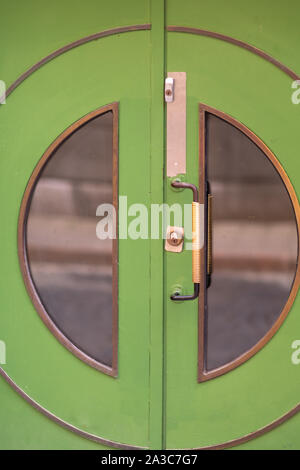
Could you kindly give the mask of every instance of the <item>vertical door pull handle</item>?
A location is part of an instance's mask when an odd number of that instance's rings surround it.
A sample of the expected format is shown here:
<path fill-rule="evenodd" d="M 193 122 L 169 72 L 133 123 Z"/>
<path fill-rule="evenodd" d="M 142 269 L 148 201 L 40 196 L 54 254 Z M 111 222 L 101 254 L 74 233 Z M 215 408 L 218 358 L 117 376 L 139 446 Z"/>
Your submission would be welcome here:
<path fill-rule="evenodd" d="M 192 275 L 194 286 L 194 293 L 191 295 L 181 295 L 176 293 L 171 296 L 171 300 L 178 301 L 191 300 L 195 299 L 199 296 L 200 274 L 200 253 L 201 247 L 200 224 L 200 206 L 199 201 L 198 190 L 196 186 L 192 184 L 178 181 L 175 181 L 170 184 L 175 188 L 191 189 L 193 193 L 192 212 Z"/>
<path fill-rule="evenodd" d="M 212 248 L 213 243 L 212 226 L 212 196 L 209 182 L 207 182 L 207 284 L 206 288 L 210 287 L 211 283 L 211 278 L 213 270 L 213 257 L 212 252 L 213 246 Z"/>

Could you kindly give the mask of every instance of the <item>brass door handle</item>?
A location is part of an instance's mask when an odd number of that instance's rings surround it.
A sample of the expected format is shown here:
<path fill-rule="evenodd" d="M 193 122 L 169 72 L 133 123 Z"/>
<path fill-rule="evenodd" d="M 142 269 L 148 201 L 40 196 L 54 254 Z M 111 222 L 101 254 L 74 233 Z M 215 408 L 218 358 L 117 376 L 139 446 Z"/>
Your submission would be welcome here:
<path fill-rule="evenodd" d="M 199 201 L 198 190 L 196 186 L 192 184 L 178 181 L 175 181 L 170 184 L 176 188 L 191 189 L 193 193 L 192 212 L 192 271 L 194 287 L 194 293 L 191 295 L 181 295 L 176 293 L 171 296 L 171 299 L 175 301 L 192 300 L 196 299 L 199 295 L 200 275 L 200 253 L 201 247 L 200 224 L 200 205 Z"/>
<path fill-rule="evenodd" d="M 213 238 L 212 231 L 212 196 L 209 182 L 207 182 L 207 218 L 206 216 L 207 224 L 207 280 L 206 285 L 207 289 L 209 287 L 211 283 L 211 279 L 213 268 L 212 242 L 212 236 Z"/>

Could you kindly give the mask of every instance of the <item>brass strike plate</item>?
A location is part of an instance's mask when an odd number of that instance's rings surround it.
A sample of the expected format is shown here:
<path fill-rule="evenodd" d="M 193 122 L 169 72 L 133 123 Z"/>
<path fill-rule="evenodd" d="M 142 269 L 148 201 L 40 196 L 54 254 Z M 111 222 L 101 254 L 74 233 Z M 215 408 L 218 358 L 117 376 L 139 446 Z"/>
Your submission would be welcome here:
<path fill-rule="evenodd" d="M 165 245 L 165 250 L 171 252 L 175 252 L 177 253 L 182 252 L 183 248 L 184 232 L 184 227 L 168 226 L 167 229 Z"/>

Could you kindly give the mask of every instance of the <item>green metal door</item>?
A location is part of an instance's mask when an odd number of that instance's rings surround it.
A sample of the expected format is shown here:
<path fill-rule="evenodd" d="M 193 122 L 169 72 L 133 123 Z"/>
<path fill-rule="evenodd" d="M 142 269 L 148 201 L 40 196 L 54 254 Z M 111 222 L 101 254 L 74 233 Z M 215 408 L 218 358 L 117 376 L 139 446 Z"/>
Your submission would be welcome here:
<path fill-rule="evenodd" d="M 297 16 L 277 2 L 265 0 L 245 4 L 242 12 L 239 0 L 205 2 L 172 0 L 54 1 L 49 5 L 31 0 L 15 8 L 14 16 L 7 4 L 1 10 L 7 21 L 0 30 L 9 47 L 1 49 L 1 78 L 9 85 L 6 102 L 0 109 L 1 155 L 1 243 L 2 277 L 0 328 L 1 417 L 0 448 L 121 448 L 180 449 L 225 447 L 254 448 L 297 448 L 296 432 L 299 423 L 298 406 L 299 369 L 292 357 L 299 329 L 297 288 L 299 281 L 298 254 L 299 205 L 296 194 L 300 185 L 297 155 L 298 108 L 291 99 L 297 85 L 297 58 L 293 48 L 297 38 Z M 136 218 L 145 209 L 149 229 L 153 207 L 164 204 L 189 215 L 180 222 L 170 219 L 175 232 L 174 238 L 143 236 Z M 174 186 L 183 183 L 193 185 L 198 247 L 192 244 L 191 191 Z M 102 238 L 107 216 L 118 221 L 118 230 L 111 244 Z M 174 78 L 169 90 L 164 96 L 165 77 Z M 196 299 L 178 300 L 178 295 L 198 294 Z"/>
<path fill-rule="evenodd" d="M 127 217 L 126 208 L 137 202 L 149 208 L 151 191 L 158 199 L 163 181 L 152 183 L 149 176 L 157 164 L 154 159 L 150 162 L 151 146 L 150 135 L 151 119 L 158 124 L 161 118 L 151 114 L 151 106 L 158 93 L 150 88 L 151 68 L 157 65 L 156 76 L 163 81 L 160 57 L 163 51 L 158 49 L 154 63 L 150 52 L 151 36 L 147 5 L 134 2 L 124 10 L 122 2 L 108 3 L 100 8 L 98 2 L 91 3 L 87 21 L 82 23 L 83 5 L 74 14 L 75 23 L 67 21 L 57 41 L 51 34 L 52 23 L 58 14 L 69 17 L 68 3 L 54 2 L 48 16 L 49 31 L 45 35 L 45 45 L 36 48 L 36 60 L 45 57 L 10 90 L 1 109 L 1 191 L 2 235 L 1 248 L 3 265 L 1 299 L 1 346 L 5 345 L 6 357 L 1 356 L 1 387 L 2 392 L 1 417 L 1 448 L 66 448 L 70 447 L 97 448 L 102 445 L 124 448 L 146 448 L 160 445 L 161 419 L 158 411 L 159 429 L 149 413 L 151 368 L 150 357 L 151 327 L 156 328 L 155 317 L 150 324 L 150 255 L 151 239 L 132 240 L 121 229 L 112 249 L 96 236 L 98 225 L 107 212 L 97 212 L 98 203 L 112 201 L 116 210 L 120 199 L 119 213 Z M 8 82 L 17 75 L 15 70 L 9 71 L 9 62 L 3 57 L 3 78 Z M 157 150 L 158 166 L 162 166 L 162 146 L 158 143 L 163 131 L 162 124 L 154 140 Z M 13 63 L 27 66 L 35 61 L 30 57 L 23 58 L 20 47 Z M 21 7 L 14 21 L 22 27 L 23 18 Z M 19 225 L 19 259 L 15 239 Z M 34 16 L 42 15 L 44 9 L 40 4 Z M 161 386 L 161 376 L 157 385 L 152 383 L 152 391 Z M 20 396 L 7 386 L 3 378 L 18 392 Z M 34 408 L 46 415 L 54 424 L 38 413 Z M 162 343 L 154 354 L 161 355 Z M 153 16 L 160 18 L 154 5 Z M 102 352 L 97 348 L 101 342 L 104 348 Z M 46 55 L 56 49 L 51 58 Z M 162 408 L 161 399 L 156 410 Z M 97 349 L 90 348 L 93 341 Z M 101 315 L 102 320 L 93 321 Z M 155 426 L 155 435 L 150 429 Z"/>
<path fill-rule="evenodd" d="M 168 73 L 181 72 L 186 73 L 186 173 L 176 176 L 172 169 L 166 175 L 166 201 L 170 204 L 189 204 L 193 198 L 190 190 L 172 188 L 173 179 L 194 184 L 199 190 L 199 199 L 204 211 L 200 229 L 203 237 L 200 259 L 200 294 L 198 300 L 178 301 L 170 299 L 170 294 L 192 294 L 192 252 L 184 248 L 182 253 L 165 252 L 165 281 L 168 291 L 165 297 L 166 342 L 165 346 L 166 448 L 193 448 L 230 447 L 252 440 L 243 448 L 297 446 L 293 432 L 297 423 L 286 425 L 280 438 L 280 428 L 260 439 L 255 439 L 298 412 L 299 371 L 291 359 L 292 347 L 299 331 L 299 298 L 295 299 L 299 283 L 298 244 L 299 205 L 295 192 L 299 187 L 299 174 L 297 125 L 300 114 L 291 99 L 291 85 L 297 75 L 248 44 L 231 38 L 245 39 L 238 22 L 230 27 L 217 29 L 218 16 L 209 6 L 194 2 L 184 6 L 171 0 L 167 14 L 167 44 L 166 61 Z M 172 117 L 172 110 L 177 98 L 175 77 L 174 103 L 168 103 L 166 132 L 174 133 L 174 128 L 168 126 L 168 117 L 180 132 L 181 121 Z M 218 2 L 214 2 L 218 14 L 226 9 Z M 172 156 L 167 142 L 167 167 Z M 262 12 L 264 6 L 260 3 L 258 10 Z M 209 208 L 208 192 L 212 202 Z M 201 17 L 201 29 L 197 26 Z M 179 154 L 178 161 L 185 157 Z"/>

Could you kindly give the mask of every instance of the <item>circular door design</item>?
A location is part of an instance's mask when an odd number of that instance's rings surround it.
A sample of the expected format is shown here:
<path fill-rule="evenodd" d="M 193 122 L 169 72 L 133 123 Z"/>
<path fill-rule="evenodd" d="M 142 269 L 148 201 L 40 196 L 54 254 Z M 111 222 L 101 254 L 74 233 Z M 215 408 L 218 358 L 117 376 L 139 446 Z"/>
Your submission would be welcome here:
<path fill-rule="evenodd" d="M 245 43 L 220 34 L 188 27 L 168 26 L 167 55 L 167 69 L 170 74 L 180 71 L 186 73 L 186 133 L 187 137 L 186 174 L 178 177 L 199 188 L 199 202 L 205 206 L 206 238 L 201 260 L 202 272 L 198 310 L 195 301 L 175 302 L 170 297 L 166 304 L 166 362 L 168 369 L 166 380 L 166 448 L 223 448 L 246 442 L 270 430 L 299 411 L 298 370 L 291 360 L 299 323 L 299 272 L 298 254 L 300 213 L 296 191 L 299 185 L 297 155 L 299 144 L 296 138 L 298 117 L 296 107 L 291 102 L 291 80 L 299 77 L 266 54 Z M 178 255 L 166 253 L 167 286 L 181 286 L 184 295 L 191 290 L 192 256 L 188 252 Z M 176 192 L 167 181 L 167 204 L 186 204 L 192 199 L 189 192 Z M 272 98 L 271 89 L 276 90 L 276 100 Z M 212 253 L 212 272 L 210 260 Z"/>
<path fill-rule="evenodd" d="M 151 292 L 149 288 L 150 244 L 123 240 L 118 243 L 119 354 L 118 373 L 113 338 L 105 350 L 95 349 L 85 342 L 80 326 L 68 323 L 60 302 L 74 278 L 73 271 L 52 270 L 54 250 L 58 261 L 60 249 L 38 248 L 34 227 L 46 204 L 37 195 L 53 189 L 53 179 L 64 179 L 59 171 L 55 176 L 57 156 L 76 134 L 71 131 L 72 122 L 82 131 L 87 123 L 96 124 L 116 112 L 116 107 L 104 108 L 107 103 L 119 102 L 119 194 L 125 194 L 132 203 L 138 200 L 150 205 L 150 86 L 148 78 L 151 64 L 147 53 L 150 47 L 149 25 L 139 25 L 90 36 L 59 50 L 34 66 L 10 87 L 8 95 L 22 83 L 5 111 L 5 126 L 20 130 L 18 142 L 5 141 L 9 164 L 3 189 L 12 196 L 7 202 L 6 222 L 8 227 L 3 248 L 8 254 L 17 251 L 14 243 L 19 210 L 26 184 L 31 181 L 21 211 L 20 239 L 22 267 L 32 299 L 27 296 L 21 276 L 15 276 L 19 260 L 12 256 L 7 273 L 7 286 L 14 296 L 4 296 L 3 302 L 8 314 L 0 319 L 2 328 L 7 332 L 8 344 L 18 342 L 18 349 L 11 352 L 10 361 L 0 372 L 10 385 L 29 403 L 62 426 L 100 444 L 122 448 L 149 448 L 149 403 L 151 409 L 150 376 L 150 325 L 149 301 Z M 166 312 L 166 361 L 168 369 L 165 379 L 166 407 L 166 446 L 173 448 L 209 448 L 230 447 L 258 436 L 286 420 L 300 410 L 295 392 L 297 379 L 290 363 L 286 366 L 286 358 L 280 356 L 297 325 L 294 308 L 272 342 L 241 367 L 205 383 L 197 382 L 197 354 L 204 343 L 198 342 L 198 330 L 203 333 L 206 326 L 195 316 L 195 304 L 188 307 L 183 316 L 178 302 L 177 311 Z M 224 203 L 223 193 L 241 196 L 241 191 L 228 176 L 226 165 L 220 182 L 221 156 L 213 145 L 233 132 L 217 120 L 234 115 L 248 129 L 268 143 L 289 175 L 295 174 L 294 155 L 285 150 L 294 130 L 287 129 L 280 142 L 272 139 L 271 125 L 262 117 L 266 87 L 258 90 L 256 95 L 250 85 L 244 100 L 239 77 L 232 78 L 229 62 L 222 71 L 228 94 L 216 94 L 218 63 L 222 62 L 224 52 L 239 64 L 239 53 L 217 47 L 213 39 L 222 39 L 267 60 L 281 72 L 297 78 L 288 68 L 249 45 L 211 32 L 184 31 L 178 26 L 176 31 L 201 34 L 213 43 L 198 44 L 204 59 L 208 53 L 216 59 L 212 70 L 205 68 L 175 46 L 178 36 L 170 46 L 169 60 L 174 70 L 190 69 L 192 78 L 190 87 L 192 135 L 198 135 L 199 101 L 211 104 L 214 108 L 207 107 L 207 155 L 207 183 L 202 202 L 206 204 L 207 216 L 216 222 L 206 236 L 212 247 L 213 270 L 209 272 L 211 285 L 227 295 L 232 291 L 238 292 L 218 270 L 227 270 L 234 257 L 226 260 L 221 251 L 225 213 L 247 224 L 273 216 L 261 204 L 241 212 L 241 208 Z M 296 226 L 299 222 L 298 201 L 278 165 L 267 154 L 268 175 L 254 195 L 261 190 L 259 201 L 263 200 L 267 185 L 276 186 L 285 201 L 279 211 L 292 228 L 282 232 L 290 241 L 290 262 L 277 257 L 275 265 L 285 269 L 286 278 L 260 276 L 276 306 L 263 329 L 250 343 L 225 357 L 214 354 L 215 348 L 209 337 L 215 329 L 231 328 L 227 324 L 208 323 L 206 339 L 208 350 L 204 371 L 214 373 L 245 353 L 244 349 L 260 343 L 260 338 L 274 322 L 282 322 L 287 312 L 284 306 L 295 298 L 299 280 L 299 266 L 296 272 Z M 247 275 L 239 279 L 231 272 L 230 281 L 241 287 L 246 278 L 249 297 L 246 307 L 259 295 L 257 279 Z M 76 289 L 86 281 L 81 278 L 70 290 L 79 318 L 82 311 Z M 245 167 L 238 170 L 239 184 L 245 190 L 250 174 Z M 208 290 L 203 306 L 219 316 L 217 302 L 213 303 Z M 104 277 L 87 270 L 86 265 L 78 270 L 96 283 Z M 215 195 L 216 203 L 209 214 L 206 197 Z M 245 104 L 250 102 L 254 95 L 257 106 L 254 116 Z M 195 158 L 189 170 L 198 179 L 199 167 Z M 67 202 L 64 197 L 58 210 L 65 219 Z M 230 226 L 225 238 L 237 248 Z M 32 305 L 32 300 L 49 329 L 44 328 Z M 102 67 L 108 53 L 114 60 L 107 69 Z M 276 127 L 281 121 L 278 105 L 274 106 Z M 69 232 L 63 231 L 64 250 L 69 249 L 68 242 Z M 196 43 L 187 46 L 183 40 L 183 51 L 193 51 Z M 198 146 L 193 142 L 191 155 L 198 155 Z M 227 159 L 237 159 L 232 146 Z M 106 36 L 105 48 L 95 40 Z M 50 230 L 54 227 L 47 219 L 44 229 Z M 78 91 L 88 75 L 88 86 Z M 168 264 L 168 275 L 172 276 L 175 270 Z M 282 86 L 281 75 L 276 75 L 276 83 Z M 207 248 L 202 255 L 206 263 L 209 253 Z M 253 237 L 246 245 L 254 241 L 257 227 L 253 227 Z M 131 32 L 120 39 L 116 33 Z M 69 181 L 60 181 L 64 187 L 71 186 Z M 265 265 L 270 269 L 270 259 L 264 258 Z M 132 174 L 140 175 L 132 185 Z M 258 249 L 266 233 L 255 244 Z M 265 67 L 266 82 L 271 70 Z M 276 170 L 284 182 L 276 180 Z M 255 178 L 266 171 L 260 168 Z M 222 117 L 217 109 L 227 111 Z M 288 391 L 283 383 L 292 384 Z M 265 124 L 264 136 L 259 130 Z M 112 299 L 110 312 L 115 312 Z M 113 320 L 108 327 L 113 333 Z M 96 108 L 99 114 L 89 115 Z M 84 164 L 79 171 L 84 175 Z M 61 79 L 57 89 L 57 76 Z M 176 27 L 168 28 L 175 33 Z"/>
<path fill-rule="evenodd" d="M 7 162 L 2 188 L 7 195 L 7 236 L 2 248 L 7 254 L 16 251 L 14 234 L 19 220 L 19 242 L 22 277 L 16 258 L 10 257 L 6 274 L 7 295 L 3 302 L 7 314 L 0 317 L 1 331 L 5 331 L 8 361 L 0 370 L 2 377 L 30 404 L 60 425 L 101 445 L 120 448 L 149 448 L 149 307 L 143 296 L 135 297 L 136 289 L 143 291 L 149 277 L 149 259 L 145 245 L 138 246 L 130 240 L 102 240 L 97 235 L 97 227 L 104 215 L 96 210 L 106 204 L 117 210 L 118 192 L 126 194 L 129 201 L 141 200 L 149 204 L 149 84 L 148 80 L 150 32 L 148 24 L 118 28 L 93 35 L 66 46 L 42 60 L 26 72 L 7 91 L 7 105 L 1 107 Z M 140 174 L 139 185 L 132 185 L 132 175 L 136 170 Z M 145 158 L 135 159 L 136 152 Z M 143 266 L 132 270 L 135 263 Z M 24 279 L 30 296 L 25 292 Z M 133 336 L 132 331 L 139 331 L 139 335 Z M 17 128 L 18 139 L 13 138 Z M 122 359 L 117 362 L 117 352 Z"/>

